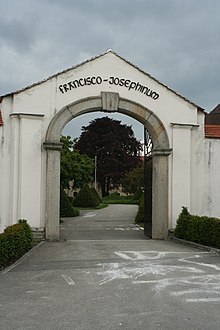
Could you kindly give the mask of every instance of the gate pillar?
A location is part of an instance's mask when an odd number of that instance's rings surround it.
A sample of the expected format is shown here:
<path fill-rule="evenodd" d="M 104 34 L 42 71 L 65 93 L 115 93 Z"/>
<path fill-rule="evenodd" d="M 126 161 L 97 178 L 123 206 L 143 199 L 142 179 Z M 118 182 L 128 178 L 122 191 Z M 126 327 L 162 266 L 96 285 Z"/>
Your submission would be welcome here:
<path fill-rule="evenodd" d="M 168 186 L 169 182 L 168 177 L 168 161 L 169 161 L 168 157 L 171 153 L 173 149 L 152 149 L 153 165 L 153 169 L 152 178 L 153 182 L 152 187 L 152 239 L 167 239 L 168 233 L 167 234 L 168 222 Z"/>
<path fill-rule="evenodd" d="M 46 189 L 46 239 L 53 241 L 59 239 L 59 224 L 60 212 L 59 214 L 60 206 L 60 151 L 62 148 L 62 143 L 55 143 L 45 142 L 44 147 L 47 152 L 47 160 L 46 164 L 47 168 Z"/>

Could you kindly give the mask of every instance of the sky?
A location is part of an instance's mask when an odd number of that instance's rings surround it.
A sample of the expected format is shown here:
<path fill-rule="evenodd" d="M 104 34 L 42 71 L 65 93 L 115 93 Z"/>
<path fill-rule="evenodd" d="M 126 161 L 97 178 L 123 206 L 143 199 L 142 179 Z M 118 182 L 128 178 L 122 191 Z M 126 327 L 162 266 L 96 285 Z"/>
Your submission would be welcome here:
<path fill-rule="evenodd" d="M 220 102 L 220 17 L 220 0 L 88 0 L 0 0 L 0 96 L 44 79 L 63 70 L 104 52 L 110 48 L 123 57 L 188 99 L 209 112 Z M 79 135 L 81 126 L 86 125 L 94 118 L 89 115 L 72 121 L 66 128 L 67 133 L 71 133 L 71 127 L 75 127 L 74 134 Z M 137 138 L 141 139 L 142 126 L 134 122 L 127 116 L 123 122 L 133 126 Z M 79 127 L 79 133 L 75 130 Z"/>

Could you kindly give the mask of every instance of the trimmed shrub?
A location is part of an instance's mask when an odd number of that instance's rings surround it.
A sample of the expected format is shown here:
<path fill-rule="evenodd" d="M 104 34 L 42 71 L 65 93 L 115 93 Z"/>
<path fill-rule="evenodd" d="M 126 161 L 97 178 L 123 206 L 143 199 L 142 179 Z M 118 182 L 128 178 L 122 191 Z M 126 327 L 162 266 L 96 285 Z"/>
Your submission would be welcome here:
<path fill-rule="evenodd" d="M 183 239 L 197 243 L 213 247 L 220 248 L 220 219 L 203 216 L 192 215 L 188 212 L 187 208 L 183 207 L 181 212 L 178 218 L 176 227 L 174 233 L 175 237 Z"/>
<path fill-rule="evenodd" d="M 3 233 L 0 234 L 0 268 L 5 267 L 12 263 L 22 256 L 26 252 L 30 249 L 32 245 L 33 235 L 31 229 L 27 223 L 27 221 L 23 219 L 19 219 L 17 224 L 12 225 L 6 228 Z"/>
<path fill-rule="evenodd" d="M 138 203 L 139 203 L 141 199 L 144 194 L 142 189 L 140 187 L 135 193 L 133 196 L 133 200 L 137 202 Z"/>
<path fill-rule="evenodd" d="M 74 200 L 73 205 L 77 207 L 97 207 L 100 203 L 99 199 L 95 195 L 92 189 L 86 184 L 83 187 L 77 195 L 75 199 Z"/>
<path fill-rule="evenodd" d="M 68 196 L 62 188 L 61 187 L 60 194 L 60 217 L 72 217 L 79 216 L 80 213 L 78 209 L 73 207 L 70 200 Z"/>
<path fill-rule="evenodd" d="M 135 218 L 135 222 L 138 223 L 143 223 L 144 221 L 144 195 L 143 193 L 140 199 L 139 206 L 139 208 L 137 214 Z"/>
<path fill-rule="evenodd" d="M 190 215 L 186 207 L 182 207 L 182 211 L 179 215 L 177 220 L 177 224 L 174 233 L 174 235 L 179 238 L 183 238 L 185 237 L 185 233 L 187 226 L 189 218 L 190 220 Z"/>
<path fill-rule="evenodd" d="M 99 204 L 103 201 L 102 200 L 97 191 L 94 187 L 89 188 L 91 189 L 91 191 L 94 195 L 97 200 L 97 201 Z"/>

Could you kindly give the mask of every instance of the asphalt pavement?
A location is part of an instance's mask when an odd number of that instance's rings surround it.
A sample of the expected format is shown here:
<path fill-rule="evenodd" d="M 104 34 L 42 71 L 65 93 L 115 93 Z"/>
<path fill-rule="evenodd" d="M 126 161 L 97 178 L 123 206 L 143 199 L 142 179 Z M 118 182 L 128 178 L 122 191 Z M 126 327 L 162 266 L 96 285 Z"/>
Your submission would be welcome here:
<path fill-rule="evenodd" d="M 83 211 L 80 217 L 64 219 L 61 225 L 61 237 L 59 242 L 42 242 L 16 263 L 0 273 L 0 330 L 50 329 L 99 330 L 109 330 L 176 329 L 180 330 L 191 329 L 195 330 L 220 329 L 220 256 L 214 253 L 200 250 L 168 241 L 159 241 L 147 239 L 141 228 L 134 224 L 134 218 L 138 207 L 130 205 L 112 205 L 107 208 L 95 211 Z"/>

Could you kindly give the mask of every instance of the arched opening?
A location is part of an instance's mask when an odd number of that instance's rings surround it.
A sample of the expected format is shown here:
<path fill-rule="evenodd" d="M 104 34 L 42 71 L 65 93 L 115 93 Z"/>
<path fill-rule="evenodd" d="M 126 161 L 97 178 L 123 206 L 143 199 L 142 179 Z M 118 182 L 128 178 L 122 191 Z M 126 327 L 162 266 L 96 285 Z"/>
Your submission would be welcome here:
<path fill-rule="evenodd" d="M 139 104 L 126 99 L 120 98 L 118 93 L 102 92 L 100 97 L 92 97 L 79 100 L 61 109 L 54 117 L 49 125 L 44 146 L 47 152 L 46 177 L 46 238 L 50 240 L 55 240 L 59 239 L 59 197 L 60 189 L 59 185 L 60 167 L 60 151 L 62 147 L 60 140 L 60 135 L 65 125 L 71 120 L 80 115 L 91 112 L 96 111 L 118 112 L 132 117 L 142 123 L 152 138 L 154 147 L 152 151 L 153 162 L 152 199 L 152 238 L 159 239 L 164 239 L 167 237 L 168 219 L 168 157 L 171 153 L 167 133 L 162 123 L 153 112 Z"/>
<path fill-rule="evenodd" d="M 77 149 L 80 154 L 85 154 L 94 162 L 95 168 L 91 174 L 82 176 L 89 179 L 89 185 L 93 185 L 100 195 L 106 202 L 117 196 L 131 198 L 132 193 L 138 196 L 137 192 L 144 188 L 144 180 L 143 176 L 144 168 L 144 128 L 142 124 L 133 118 L 118 112 L 110 112 L 96 111 L 81 115 L 68 122 L 62 132 L 62 141 L 66 147 L 66 139 L 71 142 L 73 154 Z M 70 171 L 68 166 L 68 171 L 63 171 L 65 174 L 61 175 L 61 184 L 71 199 L 78 194 L 80 186 L 84 186 L 85 182 L 75 174 L 75 167 Z M 136 183 L 134 180 L 132 174 L 135 169 L 139 177 Z M 62 172 L 63 164 L 62 160 L 65 153 L 61 151 L 61 172 Z M 68 177 L 64 183 L 63 178 L 67 172 Z"/>

